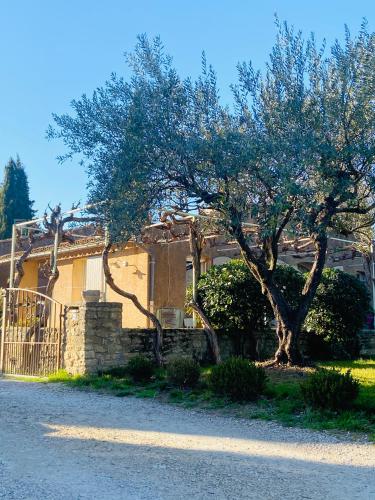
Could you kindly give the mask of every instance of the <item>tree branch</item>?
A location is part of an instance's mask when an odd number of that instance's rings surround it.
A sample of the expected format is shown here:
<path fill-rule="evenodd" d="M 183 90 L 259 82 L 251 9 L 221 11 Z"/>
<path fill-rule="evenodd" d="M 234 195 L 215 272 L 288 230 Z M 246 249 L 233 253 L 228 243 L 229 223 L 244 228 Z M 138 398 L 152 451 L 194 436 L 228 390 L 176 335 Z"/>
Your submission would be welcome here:
<path fill-rule="evenodd" d="M 135 307 L 144 315 L 151 320 L 155 328 L 155 333 L 153 341 L 154 353 L 155 359 L 159 367 L 163 365 L 163 361 L 161 351 L 163 339 L 163 332 L 161 324 L 155 315 L 142 306 L 136 295 L 119 288 L 115 283 L 110 270 L 108 259 L 109 253 L 112 247 L 112 242 L 105 245 L 102 255 L 104 273 L 106 280 L 106 282 L 114 292 L 127 299 L 131 300 Z"/>

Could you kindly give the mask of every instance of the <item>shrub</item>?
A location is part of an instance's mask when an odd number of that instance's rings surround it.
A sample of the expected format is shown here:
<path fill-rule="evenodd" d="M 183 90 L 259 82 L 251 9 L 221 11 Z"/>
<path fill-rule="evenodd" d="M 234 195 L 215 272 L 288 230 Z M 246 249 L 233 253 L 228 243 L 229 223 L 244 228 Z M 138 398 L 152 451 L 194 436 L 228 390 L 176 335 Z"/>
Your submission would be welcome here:
<path fill-rule="evenodd" d="M 254 334 L 265 334 L 269 328 L 269 323 L 274 317 L 267 297 L 262 294 L 261 287 L 243 260 L 235 259 L 223 265 L 213 266 L 205 273 L 201 277 L 198 284 L 198 298 L 206 315 L 215 329 L 226 330 L 233 338 L 236 355 L 244 355 L 248 357 L 258 357 L 262 356 Z M 304 281 L 303 274 L 290 266 L 282 265 L 275 270 L 275 282 L 279 287 L 282 294 L 293 307 L 298 304 Z M 187 303 L 191 299 L 192 291 L 187 289 Z M 192 313 L 188 308 L 187 312 Z"/>
<path fill-rule="evenodd" d="M 328 344 L 333 357 L 354 357 L 358 355 L 358 344 L 357 335 L 363 326 L 369 310 L 369 295 L 366 288 L 356 277 L 336 269 L 325 269 L 310 310 L 305 322 L 305 328 L 309 331 L 314 332 Z"/>
<path fill-rule="evenodd" d="M 181 388 L 190 387 L 195 387 L 200 379 L 200 367 L 196 362 L 189 358 L 176 358 L 168 364 L 167 369 L 167 375 L 168 379 L 171 384 Z"/>
<path fill-rule="evenodd" d="M 359 382 L 353 378 L 349 369 L 344 375 L 336 370 L 320 369 L 308 377 L 306 381 L 301 384 L 301 390 L 305 403 L 314 408 L 318 409 L 339 410 L 349 408 L 357 397 L 359 392 Z"/>
<path fill-rule="evenodd" d="M 201 277 L 198 284 L 198 296 L 203 308 L 214 328 L 221 329 L 225 329 L 229 331 L 256 331 L 264 327 L 265 310 L 267 303 L 267 299 L 262 295 L 260 285 L 251 274 L 248 268 L 244 262 L 240 260 L 233 260 L 225 264 L 217 266 L 213 266 L 205 273 Z"/>
<path fill-rule="evenodd" d="M 114 378 L 126 378 L 129 373 L 128 368 L 129 367 L 114 367 L 100 372 L 99 375 L 106 375 L 110 376 Z"/>
<path fill-rule="evenodd" d="M 132 376 L 133 380 L 137 382 L 149 381 L 154 373 L 155 369 L 153 362 L 147 358 L 141 355 L 137 355 L 128 361 L 127 368 L 128 373 Z"/>
<path fill-rule="evenodd" d="M 249 401 L 257 399 L 265 390 L 267 377 L 263 368 L 257 366 L 252 362 L 239 358 L 230 358 L 221 364 L 213 367 L 209 380 L 212 388 L 216 393 L 224 395 L 235 401 Z"/>

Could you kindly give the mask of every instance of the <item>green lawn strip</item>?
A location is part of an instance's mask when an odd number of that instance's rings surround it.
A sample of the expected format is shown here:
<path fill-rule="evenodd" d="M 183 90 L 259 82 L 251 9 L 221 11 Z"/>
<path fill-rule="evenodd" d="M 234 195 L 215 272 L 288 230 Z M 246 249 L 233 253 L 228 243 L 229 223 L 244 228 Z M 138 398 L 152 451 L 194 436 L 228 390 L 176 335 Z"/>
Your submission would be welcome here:
<path fill-rule="evenodd" d="M 141 398 L 156 398 L 161 401 L 179 405 L 186 408 L 206 409 L 219 413 L 254 419 L 274 420 L 289 426 L 296 426 L 320 430 L 337 430 L 357 433 L 365 433 L 375 442 L 375 360 L 357 360 L 353 361 L 321 363 L 318 364 L 327 368 L 334 368 L 344 371 L 351 369 L 353 376 L 360 381 L 360 393 L 354 409 L 339 413 L 315 411 L 305 407 L 300 390 L 300 382 L 305 374 L 274 370 L 270 371 L 266 394 L 255 402 L 245 403 L 235 403 L 215 394 L 210 390 L 207 382 L 211 367 L 203 367 L 201 381 L 198 387 L 192 390 L 171 387 L 166 379 L 165 370 L 158 370 L 152 381 L 141 383 L 134 383 L 128 376 L 114 377 L 110 375 L 100 375 L 72 376 L 63 371 L 44 379 L 36 380 L 43 382 L 61 382 L 71 387 L 111 393 L 119 397 L 133 396 Z"/>

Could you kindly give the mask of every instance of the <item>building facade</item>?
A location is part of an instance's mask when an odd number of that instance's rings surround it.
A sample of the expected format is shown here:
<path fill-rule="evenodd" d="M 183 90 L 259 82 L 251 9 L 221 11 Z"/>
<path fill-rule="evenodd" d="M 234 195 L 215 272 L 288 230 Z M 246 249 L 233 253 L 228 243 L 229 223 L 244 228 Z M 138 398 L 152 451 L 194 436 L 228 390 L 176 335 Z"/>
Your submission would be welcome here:
<path fill-rule="evenodd" d="M 143 306 L 160 318 L 164 326 L 176 328 L 191 326 L 191 318 L 186 318 L 184 310 L 186 289 L 192 278 L 192 266 L 188 238 L 183 238 L 170 241 L 138 245 L 131 242 L 123 248 L 115 248 L 109 257 L 110 270 L 117 285 L 121 288 L 136 295 Z M 147 328 L 151 326 L 148 319 L 128 300 L 120 296 L 107 286 L 104 278 L 101 255 L 104 243 L 102 236 L 86 236 L 79 239 L 72 244 L 64 243 L 60 245 L 58 255 L 59 278 L 56 283 L 53 292 L 53 298 L 64 305 L 78 304 L 82 302 L 82 293 L 86 290 L 99 290 L 102 302 L 121 302 L 123 327 L 128 328 Z M 326 266 L 338 268 L 356 276 L 371 288 L 370 266 L 368 260 L 345 239 L 331 238 L 329 244 Z M 35 247 L 23 265 L 24 275 L 20 283 L 20 287 L 44 293 L 46 285 L 46 267 L 52 247 L 52 242 L 47 242 Z M 206 240 L 201 263 L 203 272 L 211 266 L 222 264 L 234 258 L 240 257 L 240 251 L 235 242 L 227 241 L 220 235 L 211 235 Z M 312 265 L 312 252 L 307 247 L 302 251 L 289 245 L 280 251 L 279 262 L 291 265 L 302 271 L 307 271 Z M 10 240 L 2 240 L 0 244 L 0 285 L 6 288 L 9 275 L 10 259 Z M 16 258 L 23 254 L 20 248 L 16 253 Z"/>

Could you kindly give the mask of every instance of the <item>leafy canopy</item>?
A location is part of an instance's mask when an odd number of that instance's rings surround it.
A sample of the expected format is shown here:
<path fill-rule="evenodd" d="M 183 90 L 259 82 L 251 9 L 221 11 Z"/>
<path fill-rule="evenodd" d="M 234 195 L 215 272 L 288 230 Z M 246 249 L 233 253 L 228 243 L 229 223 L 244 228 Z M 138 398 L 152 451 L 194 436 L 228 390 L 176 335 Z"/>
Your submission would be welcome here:
<path fill-rule="evenodd" d="M 84 96 L 73 103 L 73 115 L 54 116 L 56 128 L 49 130 L 49 137 L 60 137 L 68 148 L 67 156 L 81 154 L 89 169 L 91 202 L 103 202 L 98 209 L 106 218 L 113 241 L 139 235 L 142 226 L 156 216 L 160 207 L 177 207 L 182 210 L 212 209 L 218 216 L 221 225 L 240 245 L 247 265 L 267 296 L 284 333 L 297 335 L 314 297 L 324 265 L 329 231 L 345 229 L 345 235 L 358 228 L 356 215 L 362 217 L 366 228 L 374 222 L 375 140 L 375 35 L 368 32 L 364 22 L 358 36 L 352 37 L 347 29 L 344 43 L 335 42 L 330 51 L 318 46 L 313 35 L 307 39 L 286 24 L 277 23 L 277 37 L 264 73 L 257 72 L 249 62 L 238 65 L 238 81 L 233 86 L 233 105 L 230 109 L 221 103 L 215 73 L 203 57 L 202 72 L 198 80 L 183 79 L 175 69 L 159 38 L 151 42 L 144 36 L 139 37 L 134 53 L 128 56 L 130 74 L 126 80 L 115 75 L 90 97 Z M 308 236 L 313 244 L 314 263 L 302 290 L 298 310 L 284 296 L 274 277 L 279 249 L 286 239 Z M 281 345 L 291 363 L 297 360 L 296 341 Z"/>
<path fill-rule="evenodd" d="M 176 71 L 159 38 L 151 42 L 144 36 L 139 37 L 135 52 L 127 57 L 132 77 L 127 81 L 115 75 L 89 99 L 86 95 L 72 104 L 76 116 L 54 116 L 58 129 L 49 131 L 50 136 L 61 137 L 70 150 L 65 158 L 77 153 L 82 153 L 89 169 L 92 201 L 108 201 L 108 216 L 120 226 L 124 224 L 118 208 L 129 203 L 129 210 L 146 218 L 147 212 L 164 203 L 196 206 L 202 204 L 220 210 L 226 220 L 246 222 L 250 217 L 260 225 L 262 235 L 271 234 L 279 227 L 288 209 L 294 211 L 289 221 L 295 231 L 305 234 L 331 223 L 334 214 L 368 210 L 374 179 L 373 164 L 375 140 L 374 78 L 375 44 L 374 35 L 368 34 L 364 24 L 358 38 L 352 39 L 348 31 L 344 46 L 336 42 L 327 57 L 324 50 L 317 47 L 313 35 L 306 41 L 286 25 L 279 25 L 277 41 L 272 51 L 265 75 L 255 71 L 250 62 L 238 65 L 239 81 L 234 87 L 235 110 L 231 112 L 220 103 L 215 74 L 203 57 L 203 71 L 197 81 L 183 80 Z M 332 213 L 327 217 L 328 206 Z"/>

